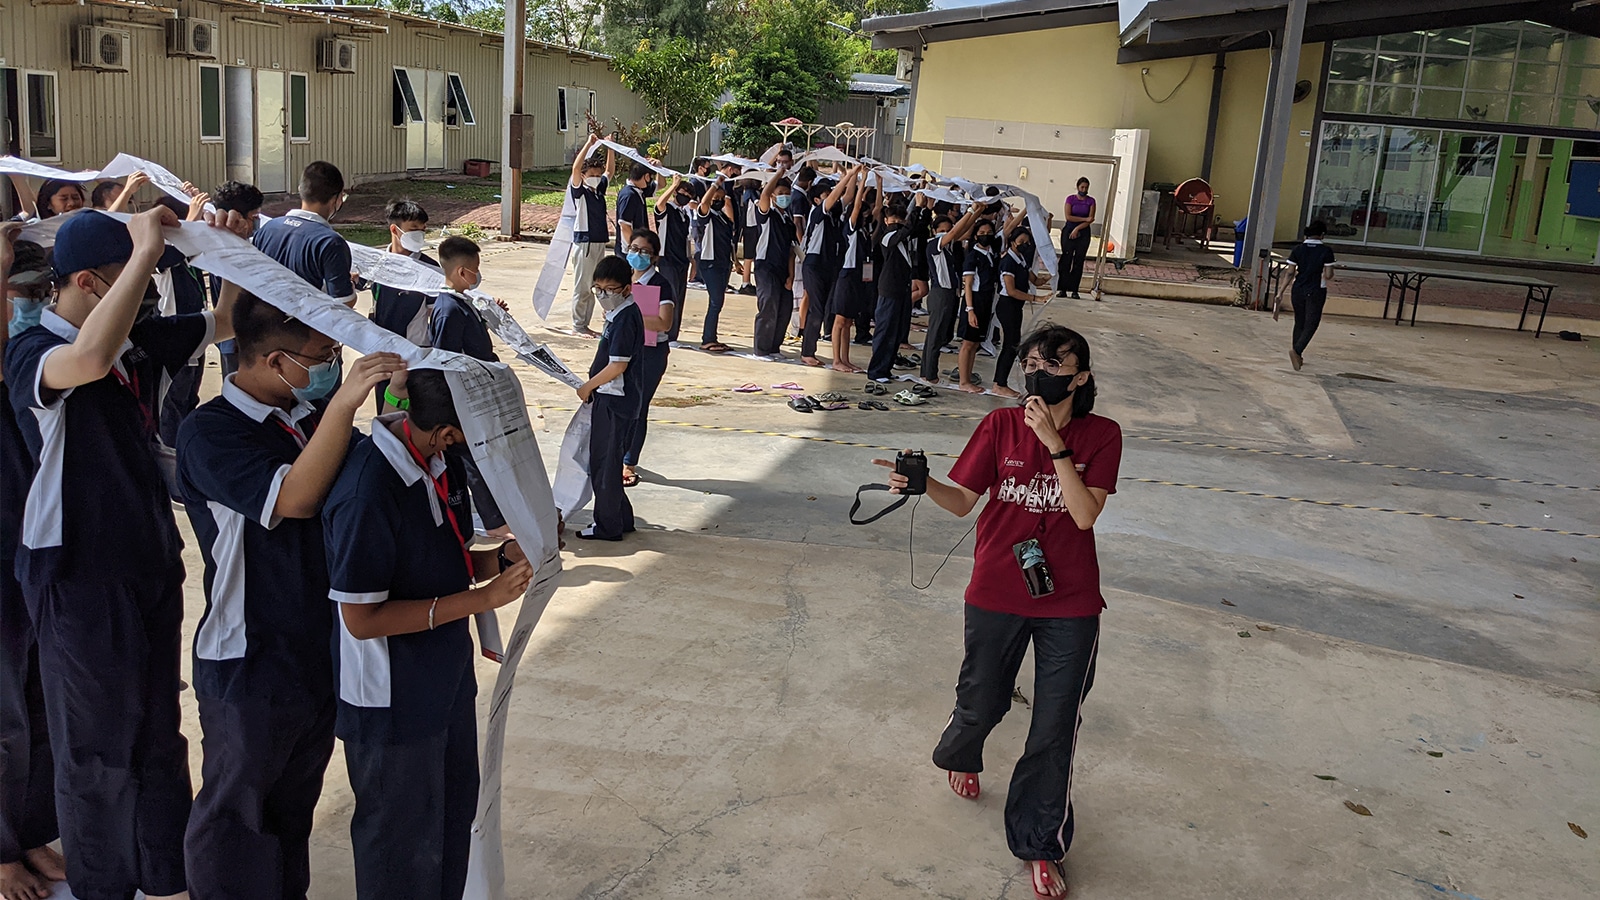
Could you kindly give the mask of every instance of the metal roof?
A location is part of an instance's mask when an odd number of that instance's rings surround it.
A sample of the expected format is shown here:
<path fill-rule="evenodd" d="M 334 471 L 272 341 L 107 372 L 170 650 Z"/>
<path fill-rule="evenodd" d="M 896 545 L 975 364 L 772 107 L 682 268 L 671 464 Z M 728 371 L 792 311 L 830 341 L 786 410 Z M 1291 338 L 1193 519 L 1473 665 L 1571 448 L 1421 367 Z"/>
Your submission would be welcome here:
<path fill-rule="evenodd" d="M 869 18 L 862 23 L 862 30 L 872 35 L 874 48 L 925 46 L 930 43 L 974 37 L 1039 30 L 1096 22 L 1117 21 L 1117 0 L 1008 0 L 1000 2 L 898 15 Z"/>
<path fill-rule="evenodd" d="M 867 73 L 856 73 L 851 76 L 849 84 L 849 92 L 853 94 L 863 94 L 885 96 L 909 96 L 911 90 L 908 85 L 889 75 L 879 75 Z"/>

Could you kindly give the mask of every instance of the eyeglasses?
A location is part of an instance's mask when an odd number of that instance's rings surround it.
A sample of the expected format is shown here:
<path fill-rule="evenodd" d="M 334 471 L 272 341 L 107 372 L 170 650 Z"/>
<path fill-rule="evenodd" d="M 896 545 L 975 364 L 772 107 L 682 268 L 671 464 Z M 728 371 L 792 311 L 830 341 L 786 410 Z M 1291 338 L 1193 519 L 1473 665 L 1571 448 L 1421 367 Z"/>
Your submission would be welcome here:
<path fill-rule="evenodd" d="M 331 348 L 328 357 L 320 358 L 285 348 L 278 348 L 280 352 L 288 354 L 292 356 L 313 360 L 314 364 L 322 364 L 335 361 L 341 358 L 344 349 L 342 344 L 336 344 Z"/>
<path fill-rule="evenodd" d="M 1041 370 L 1050 375 L 1074 375 L 1080 370 L 1074 369 L 1069 370 L 1065 363 L 1055 359 L 1041 359 L 1037 357 L 1029 357 L 1022 360 L 1022 369 L 1024 374 L 1032 374 Z"/>

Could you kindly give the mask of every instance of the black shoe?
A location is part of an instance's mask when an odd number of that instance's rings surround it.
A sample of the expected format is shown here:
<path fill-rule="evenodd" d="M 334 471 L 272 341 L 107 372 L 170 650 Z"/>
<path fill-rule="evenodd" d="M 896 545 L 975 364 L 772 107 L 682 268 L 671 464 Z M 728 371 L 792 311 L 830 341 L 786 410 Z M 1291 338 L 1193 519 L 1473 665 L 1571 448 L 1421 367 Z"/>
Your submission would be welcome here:
<path fill-rule="evenodd" d="M 1071 299 L 1081 299 L 1077 290 L 1070 293 Z"/>
<path fill-rule="evenodd" d="M 753 284 L 744 284 L 738 290 L 736 294 L 750 296 L 755 296 L 757 293 L 756 289 Z"/>
<path fill-rule="evenodd" d="M 623 540 L 621 535 L 614 537 L 606 537 L 595 534 L 593 525 L 592 525 L 578 532 L 576 536 L 580 539 L 587 540 L 599 540 L 604 541 L 619 542 Z"/>
<path fill-rule="evenodd" d="M 1064 298 L 1068 296 L 1069 293 L 1066 289 L 1056 291 L 1056 297 L 1060 298 Z"/>

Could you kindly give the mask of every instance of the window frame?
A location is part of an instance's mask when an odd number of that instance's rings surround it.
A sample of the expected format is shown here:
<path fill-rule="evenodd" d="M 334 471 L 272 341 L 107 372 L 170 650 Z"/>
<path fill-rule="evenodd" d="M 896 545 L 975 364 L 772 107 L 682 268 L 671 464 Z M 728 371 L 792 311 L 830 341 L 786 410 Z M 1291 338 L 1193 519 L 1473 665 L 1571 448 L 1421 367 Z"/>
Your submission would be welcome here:
<path fill-rule="evenodd" d="M 41 162 L 59 162 L 63 159 L 59 101 L 60 77 L 56 70 L 30 69 L 20 69 L 19 97 L 21 108 L 22 149 L 28 159 Z M 30 79 L 34 75 L 47 76 L 51 79 L 51 111 L 53 118 L 53 136 L 55 140 L 55 153 L 49 156 L 39 155 L 32 145 L 32 105 L 33 94 Z"/>
<path fill-rule="evenodd" d="M 393 76 L 391 80 L 391 91 L 398 96 L 399 102 L 394 108 L 400 112 L 399 121 L 392 121 L 392 127 L 402 130 L 411 124 L 425 121 L 416 92 L 407 68 L 402 66 L 392 66 Z"/>
<path fill-rule="evenodd" d="M 570 129 L 570 107 L 567 87 L 557 85 L 557 100 L 556 121 L 558 133 L 567 133 Z"/>
<path fill-rule="evenodd" d="M 310 143 L 310 84 L 309 73 L 304 72 L 290 71 L 288 75 L 287 94 L 286 98 L 288 106 L 288 139 L 291 144 L 303 144 Z M 302 117 L 305 131 L 299 135 L 294 134 L 294 82 L 296 78 L 300 79 L 304 85 L 304 105 Z"/>
<path fill-rule="evenodd" d="M 445 120 L 447 128 L 458 130 L 465 126 L 477 126 L 477 121 L 464 85 L 464 80 L 458 72 L 446 71 L 446 111 Z M 455 111 L 456 124 L 450 124 L 451 110 Z"/>
<path fill-rule="evenodd" d="M 201 63 L 199 67 L 200 71 L 200 126 L 199 143 L 204 144 L 220 144 L 225 142 L 226 128 L 226 92 L 224 68 L 221 64 Z M 217 134 L 207 134 L 205 130 L 205 100 L 204 81 L 207 69 L 215 71 L 217 88 Z"/>

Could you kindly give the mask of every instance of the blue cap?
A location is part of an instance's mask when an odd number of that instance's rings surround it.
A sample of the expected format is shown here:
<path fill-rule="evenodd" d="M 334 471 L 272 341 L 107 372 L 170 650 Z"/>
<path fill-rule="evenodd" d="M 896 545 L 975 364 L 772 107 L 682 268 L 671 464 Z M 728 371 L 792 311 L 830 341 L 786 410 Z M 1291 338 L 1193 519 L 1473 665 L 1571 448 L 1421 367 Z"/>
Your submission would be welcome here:
<path fill-rule="evenodd" d="M 128 262 L 134 249 L 130 232 L 126 224 L 96 210 L 81 210 L 70 215 L 57 232 L 53 251 L 52 264 L 58 278 L 64 278 L 79 271 Z"/>

